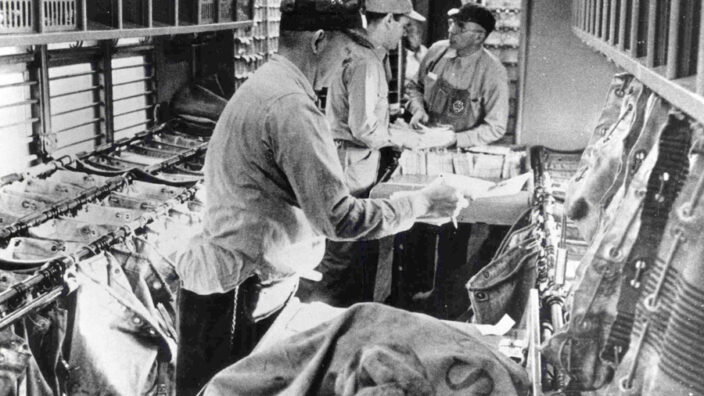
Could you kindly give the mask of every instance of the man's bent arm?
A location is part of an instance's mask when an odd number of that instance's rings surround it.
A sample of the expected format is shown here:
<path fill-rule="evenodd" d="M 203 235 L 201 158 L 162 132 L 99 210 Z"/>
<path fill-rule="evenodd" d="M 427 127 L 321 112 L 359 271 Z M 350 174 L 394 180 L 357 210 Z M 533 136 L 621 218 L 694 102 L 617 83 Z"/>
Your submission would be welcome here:
<path fill-rule="evenodd" d="M 424 214 L 427 208 L 416 196 L 387 200 L 365 199 L 357 199 L 351 196 L 344 182 L 343 173 L 329 129 L 324 117 L 315 107 L 314 103 L 308 98 L 302 95 L 291 95 L 281 99 L 271 107 L 267 116 L 266 126 L 275 160 L 287 177 L 298 202 L 307 217 L 312 224 L 327 237 L 334 240 L 375 239 L 390 235 L 410 228 L 417 217 Z"/>

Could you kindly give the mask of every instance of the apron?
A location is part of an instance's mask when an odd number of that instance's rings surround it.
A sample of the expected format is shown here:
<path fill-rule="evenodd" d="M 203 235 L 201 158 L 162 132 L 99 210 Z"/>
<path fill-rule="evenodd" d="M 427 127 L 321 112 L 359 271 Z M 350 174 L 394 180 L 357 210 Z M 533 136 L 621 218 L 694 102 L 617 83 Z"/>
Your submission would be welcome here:
<path fill-rule="evenodd" d="M 484 118 L 484 108 L 481 97 L 477 94 L 473 95 L 469 88 L 476 85 L 477 74 L 474 75 L 467 89 L 458 89 L 453 87 L 443 76 L 450 62 L 445 61 L 435 73 L 433 69 L 442 61 L 447 51 L 446 49 L 429 69 L 424 81 L 424 85 L 427 92 L 426 101 L 431 124 L 450 124 L 455 131 L 463 131 L 472 128 Z"/>

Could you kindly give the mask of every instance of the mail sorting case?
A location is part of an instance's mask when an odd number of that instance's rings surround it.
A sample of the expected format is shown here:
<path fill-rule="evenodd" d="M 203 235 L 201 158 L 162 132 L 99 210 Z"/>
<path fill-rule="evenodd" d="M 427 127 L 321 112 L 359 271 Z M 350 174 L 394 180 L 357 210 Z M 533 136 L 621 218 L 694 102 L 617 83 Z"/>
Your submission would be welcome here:
<path fill-rule="evenodd" d="M 217 15 L 216 2 L 215 0 L 187 0 L 179 3 L 179 12 L 180 20 L 187 23 L 198 24 L 202 24 L 215 23 Z"/>
<path fill-rule="evenodd" d="M 88 19 L 105 25 L 117 28 L 143 27 L 149 25 L 148 17 L 149 13 L 149 2 L 146 0 L 122 0 L 122 2 L 115 0 L 87 0 L 87 11 Z M 153 10 L 162 9 L 155 4 Z M 121 4 L 121 12 L 118 11 Z M 153 19 L 157 20 L 156 15 Z"/>
<path fill-rule="evenodd" d="M 235 19 L 234 11 L 235 11 L 235 0 L 217 0 L 217 6 L 218 10 L 217 21 L 220 22 L 229 22 Z"/>
<path fill-rule="evenodd" d="M 77 7 L 76 0 L 0 0 L 0 34 L 25 33 L 37 31 L 44 32 L 69 31 L 77 29 Z M 35 10 L 35 6 L 39 7 L 39 13 L 38 17 L 41 23 L 37 23 Z"/>

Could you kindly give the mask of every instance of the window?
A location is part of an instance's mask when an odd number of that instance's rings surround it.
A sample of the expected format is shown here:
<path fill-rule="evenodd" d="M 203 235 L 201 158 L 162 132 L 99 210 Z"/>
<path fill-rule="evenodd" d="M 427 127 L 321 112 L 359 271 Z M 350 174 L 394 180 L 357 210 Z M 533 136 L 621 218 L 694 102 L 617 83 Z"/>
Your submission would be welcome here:
<path fill-rule="evenodd" d="M 93 63 L 79 63 L 71 65 L 53 67 L 49 68 L 49 83 L 51 118 L 51 131 L 55 134 L 57 141 L 57 150 L 53 153 L 54 159 L 66 154 L 90 150 L 105 139 L 104 126 L 105 120 L 102 109 L 104 105 L 100 72 L 95 68 Z"/>
<path fill-rule="evenodd" d="M 114 116 L 114 139 L 118 140 L 125 137 L 129 137 L 150 127 L 154 117 L 154 87 L 152 67 L 148 61 L 149 55 L 140 55 L 114 59 L 112 61 L 113 102 Z"/>
<path fill-rule="evenodd" d="M 34 130 L 40 130 L 39 101 L 33 92 L 37 90 L 38 82 L 33 78 L 28 66 L 34 56 L 24 48 L 12 48 L 3 48 L 0 60 L 0 135 L 2 142 L 0 146 L 0 175 L 20 171 L 33 163 L 38 157 L 31 152 Z"/>

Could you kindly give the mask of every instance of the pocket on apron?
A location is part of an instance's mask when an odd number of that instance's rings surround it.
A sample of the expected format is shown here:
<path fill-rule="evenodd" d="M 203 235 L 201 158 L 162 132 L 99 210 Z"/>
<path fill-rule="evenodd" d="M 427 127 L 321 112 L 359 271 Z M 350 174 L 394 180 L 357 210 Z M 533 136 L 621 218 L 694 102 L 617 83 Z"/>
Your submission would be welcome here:
<path fill-rule="evenodd" d="M 448 104 L 449 96 L 450 96 L 447 90 L 442 87 L 437 87 L 434 93 L 430 108 L 431 112 L 435 112 L 437 108 L 441 110 L 447 108 Z"/>
<path fill-rule="evenodd" d="M 478 120 L 482 118 L 482 113 L 481 98 L 472 95 L 468 90 L 451 89 L 449 97 L 446 103 L 445 112 L 445 121 L 451 124 L 457 132 L 468 129 L 474 126 Z"/>

